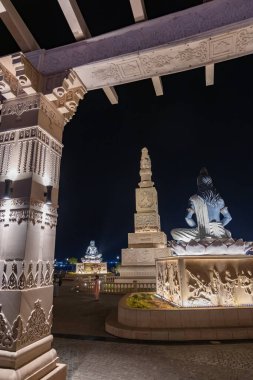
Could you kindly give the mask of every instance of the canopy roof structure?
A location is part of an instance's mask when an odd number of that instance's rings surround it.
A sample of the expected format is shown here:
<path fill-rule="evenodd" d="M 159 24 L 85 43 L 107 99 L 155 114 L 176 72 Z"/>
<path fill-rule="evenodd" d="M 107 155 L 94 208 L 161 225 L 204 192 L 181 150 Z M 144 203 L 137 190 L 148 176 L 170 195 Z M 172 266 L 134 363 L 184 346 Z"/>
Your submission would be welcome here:
<path fill-rule="evenodd" d="M 44 1 L 43 6 L 39 3 L 37 15 L 42 11 L 42 16 L 45 15 L 43 26 L 36 24 L 37 17 L 35 11 L 30 9 L 24 0 L 0 0 L 0 14 L 2 21 L 0 32 L 8 37 L 5 41 L 5 53 L 15 53 L 13 38 L 29 64 L 44 78 L 51 78 L 44 87 L 35 89 L 49 94 L 54 87 L 61 85 L 63 78 L 68 75 L 69 70 L 73 70 L 87 90 L 102 88 L 113 105 L 118 102 L 118 97 L 113 86 L 135 81 L 151 78 L 157 95 L 163 95 L 163 90 L 161 76 L 205 66 L 206 85 L 212 85 L 214 81 L 214 65 L 219 62 L 250 54 L 253 50 L 253 2 L 249 0 L 215 0 L 203 3 L 202 1 L 186 1 L 179 4 L 162 8 L 159 2 L 136 0 L 126 0 L 114 3 L 110 1 L 103 5 L 95 1 L 92 6 L 85 2 L 73 0 Z M 52 34 L 47 29 L 44 34 L 51 37 L 49 42 L 43 38 L 43 28 L 53 28 Z M 115 10 L 114 14 L 110 14 L 114 6 Z M 101 28 L 95 26 L 102 22 Z M 11 38 L 6 29 L 12 34 Z M 100 35 L 100 31 L 107 32 Z"/>

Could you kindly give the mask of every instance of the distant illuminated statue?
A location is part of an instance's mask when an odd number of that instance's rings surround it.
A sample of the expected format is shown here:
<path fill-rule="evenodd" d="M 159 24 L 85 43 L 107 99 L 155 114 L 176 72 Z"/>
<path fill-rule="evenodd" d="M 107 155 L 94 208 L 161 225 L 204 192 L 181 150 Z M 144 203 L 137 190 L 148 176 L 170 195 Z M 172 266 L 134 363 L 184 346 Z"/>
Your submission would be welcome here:
<path fill-rule="evenodd" d="M 197 180 L 198 192 L 190 198 L 188 212 L 185 218 L 186 222 L 191 228 L 179 228 L 171 230 L 171 234 L 174 240 L 188 242 L 191 240 L 200 240 L 206 238 L 215 238 L 213 239 L 227 238 L 231 238 L 231 233 L 224 228 L 231 220 L 232 218 L 224 202 L 224 201 L 214 187 L 211 177 L 209 176 L 206 168 L 202 168 Z M 193 218 L 194 213 L 196 216 L 197 224 Z M 222 214 L 224 218 L 220 219 L 220 214 Z"/>
<path fill-rule="evenodd" d="M 85 256 L 82 260 L 82 262 L 101 262 L 102 260 L 102 254 L 99 254 L 97 247 L 95 245 L 95 241 L 91 239 L 90 244 L 86 250 L 86 252 Z"/>

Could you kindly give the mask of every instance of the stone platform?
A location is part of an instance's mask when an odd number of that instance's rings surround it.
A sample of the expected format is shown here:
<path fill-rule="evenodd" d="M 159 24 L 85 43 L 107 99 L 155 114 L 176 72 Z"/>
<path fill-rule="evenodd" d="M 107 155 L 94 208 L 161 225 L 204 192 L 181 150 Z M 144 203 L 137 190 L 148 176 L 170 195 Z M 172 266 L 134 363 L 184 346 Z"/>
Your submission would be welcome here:
<path fill-rule="evenodd" d="M 202 308 L 197 308 L 191 309 L 187 308 L 159 309 L 141 309 L 131 308 L 126 305 L 126 298 L 130 295 L 126 295 L 120 301 L 118 307 L 118 314 L 112 314 L 107 318 L 105 326 L 106 331 L 111 334 L 123 338 L 133 339 L 152 340 L 181 341 L 200 340 L 223 340 L 246 339 L 253 339 L 253 307 Z"/>

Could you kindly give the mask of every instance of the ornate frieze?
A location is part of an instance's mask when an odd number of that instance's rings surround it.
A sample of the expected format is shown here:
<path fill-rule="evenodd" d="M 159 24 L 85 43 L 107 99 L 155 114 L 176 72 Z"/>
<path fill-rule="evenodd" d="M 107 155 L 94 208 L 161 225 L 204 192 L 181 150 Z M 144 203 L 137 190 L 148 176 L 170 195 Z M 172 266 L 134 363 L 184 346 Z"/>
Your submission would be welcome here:
<path fill-rule="evenodd" d="M 29 219 L 29 209 L 27 208 L 25 209 L 11 209 L 9 213 L 9 221 L 12 222 L 17 222 L 19 224 L 23 222 L 24 221 L 28 221 Z"/>
<path fill-rule="evenodd" d="M 245 257 L 239 256 L 235 257 L 223 256 L 211 256 L 207 258 L 199 256 L 195 257 L 169 258 L 165 260 L 158 260 L 156 265 L 157 267 L 157 293 L 169 301 L 183 307 L 232 306 L 246 306 L 253 305 L 253 258 L 249 256 Z"/>
<path fill-rule="evenodd" d="M 7 320 L 0 306 L 0 346 L 1 350 L 6 350 L 10 351 L 14 348 L 19 349 L 40 339 L 50 334 L 51 329 L 52 325 L 52 306 L 47 316 L 42 306 L 42 302 L 39 298 L 35 303 L 30 315 L 26 323 L 24 321 L 21 315 L 18 315 L 12 324 Z"/>
<path fill-rule="evenodd" d="M 253 26 L 246 28 L 238 32 L 236 36 L 236 50 L 239 52 L 243 52 L 247 50 L 247 49 L 251 47 L 252 49 L 253 39 Z"/>
<path fill-rule="evenodd" d="M 158 214 L 153 212 L 150 213 L 139 213 L 135 214 L 134 225 L 135 223 L 135 231 L 138 232 L 156 232 L 160 231 L 160 219 Z"/>
<path fill-rule="evenodd" d="M 8 260 L 0 262 L 0 273 L 2 273 L 1 281 L 0 286 L 1 290 L 21 290 L 52 285 L 53 283 L 53 279 L 54 269 L 53 262 L 45 261 L 40 261 L 35 262 L 31 261 L 11 260 Z"/>
<path fill-rule="evenodd" d="M 85 84 L 88 90 L 130 82 L 133 80 L 140 80 L 154 76 L 165 75 L 214 63 L 252 53 L 253 45 L 253 26 L 241 27 L 235 26 L 226 33 L 216 31 L 201 37 L 195 36 L 188 40 L 181 40 L 162 46 L 156 46 L 155 49 L 145 50 L 118 57 L 114 57 L 94 64 L 85 65 L 75 68 L 75 70 Z"/>
<path fill-rule="evenodd" d="M 142 65 L 143 69 L 147 74 L 152 73 L 153 75 L 154 70 L 157 69 L 161 68 L 169 64 L 170 64 L 173 58 L 169 56 L 171 55 L 165 54 L 153 55 L 149 54 L 140 57 L 140 61 Z"/>
<path fill-rule="evenodd" d="M 11 101 L 9 101 L 3 104 L 2 111 L 2 116 L 11 115 L 16 115 L 18 120 L 24 112 L 27 112 L 33 110 L 39 109 L 39 99 L 40 95 L 34 95 L 32 96 L 27 96 L 18 98 Z"/>
<path fill-rule="evenodd" d="M 40 201 L 34 200 L 29 201 L 29 199 L 25 198 L 16 198 L 9 200 L 2 200 L 0 203 L 0 222 L 7 223 L 15 223 L 20 224 L 23 222 L 30 222 L 34 225 L 39 224 L 43 226 L 47 226 L 50 228 L 56 228 L 57 222 L 57 208 L 53 206 L 45 205 L 45 203 Z"/>
<path fill-rule="evenodd" d="M 45 216 L 45 225 L 47 225 L 51 228 L 56 228 L 57 224 L 57 216 L 46 213 Z"/>
<path fill-rule="evenodd" d="M 14 131 L 12 132 L 6 132 L 0 133 L 0 143 L 12 141 L 16 140 L 15 139 L 16 132 Z"/>

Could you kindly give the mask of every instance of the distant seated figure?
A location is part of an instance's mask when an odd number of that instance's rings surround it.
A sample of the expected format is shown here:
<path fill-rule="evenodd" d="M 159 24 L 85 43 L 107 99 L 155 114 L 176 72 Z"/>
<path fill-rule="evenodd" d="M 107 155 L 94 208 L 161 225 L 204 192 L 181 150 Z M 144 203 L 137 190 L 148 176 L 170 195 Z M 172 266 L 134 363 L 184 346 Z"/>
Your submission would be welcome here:
<path fill-rule="evenodd" d="M 224 202 L 224 201 L 214 187 L 211 177 L 209 176 L 206 168 L 202 168 L 197 180 L 198 192 L 189 199 L 189 207 L 185 219 L 187 223 L 191 228 L 179 228 L 171 230 L 171 234 L 174 240 L 188 242 L 194 240 L 198 241 L 205 238 L 215 238 L 213 239 L 227 238 L 231 238 L 231 233 L 224 228 L 231 220 L 232 218 Z M 196 216 L 197 224 L 193 218 L 194 213 Z M 222 214 L 222 219 L 220 219 L 220 214 Z"/>
<path fill-rule="evenodd" d="M 102 260 L 102 254 L 99 254 L 97 247 L 95 245 L 95 241 L 93 240 L 89 242 L 91 243 L 90 244 L 86 250 L 86 254 L 85 255 L 84 260 L 82 259 L 83 262 L 101 262 Z"/>

